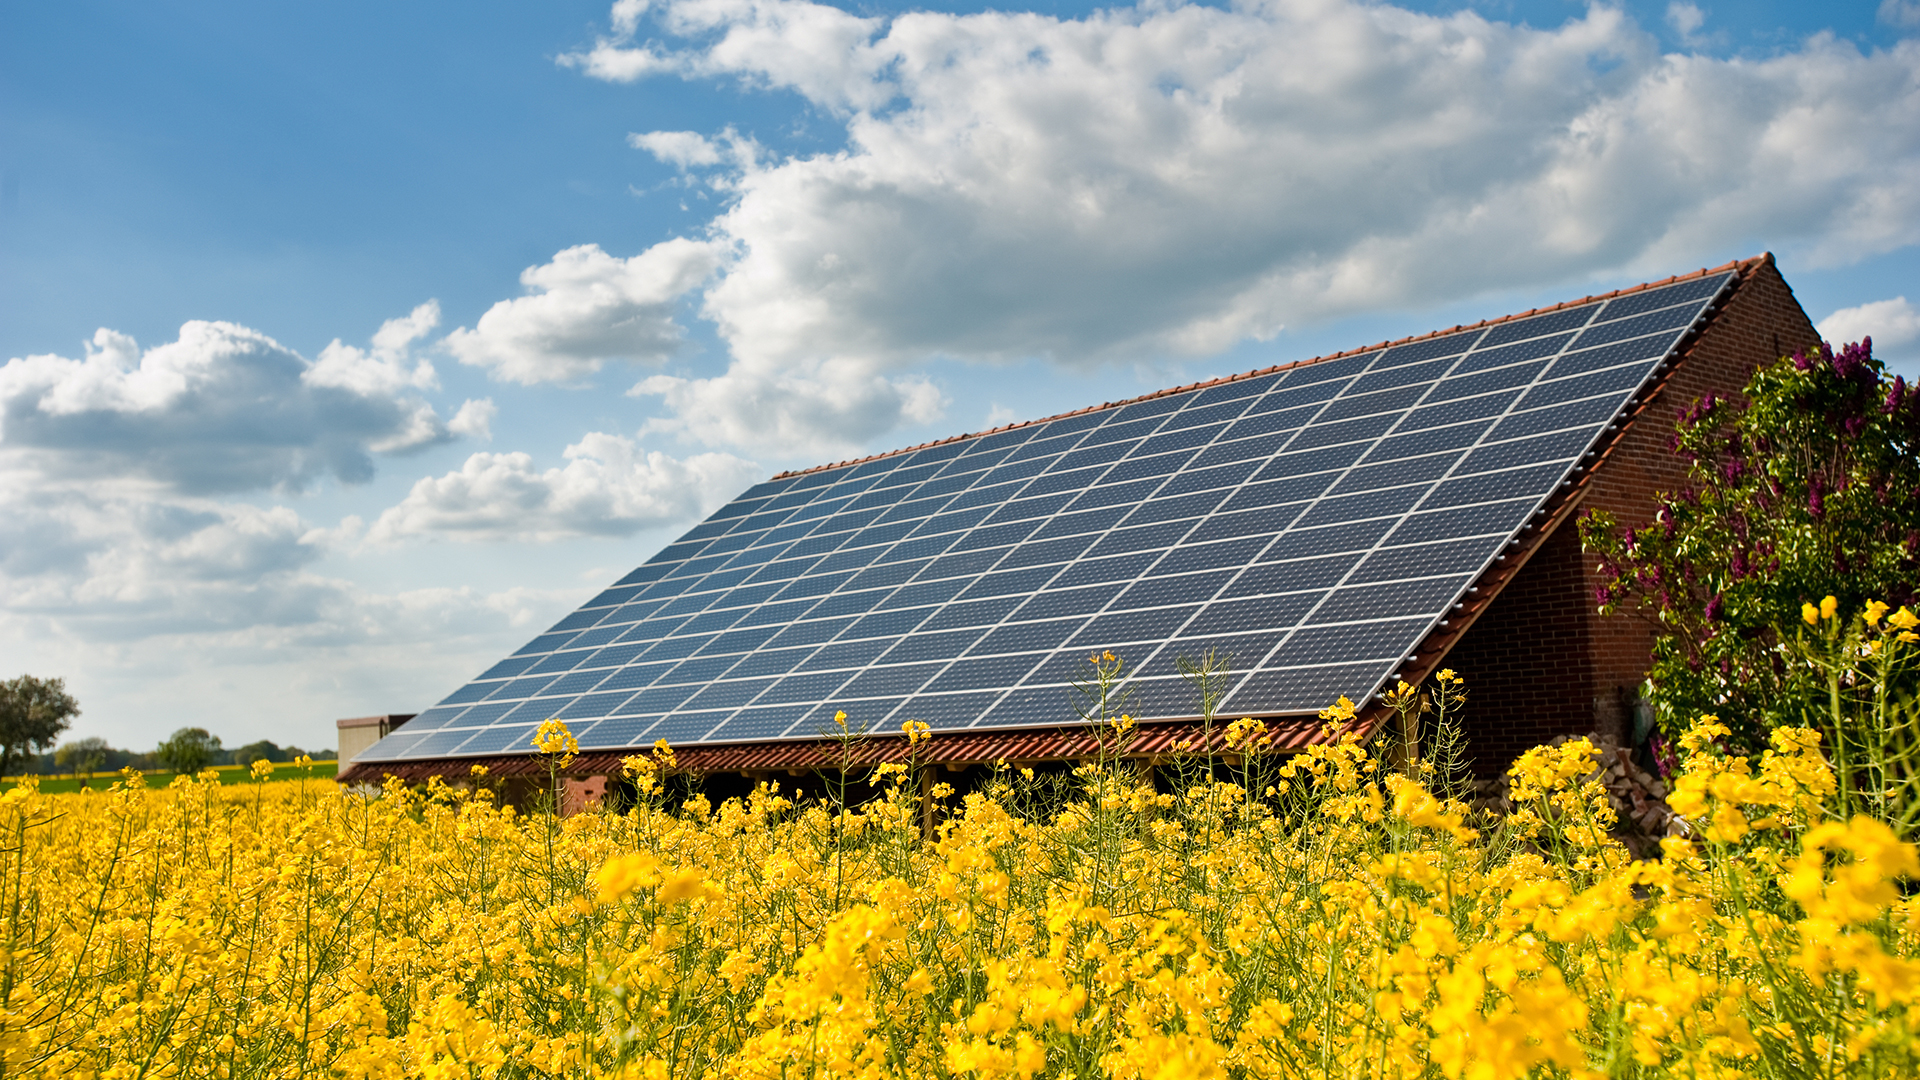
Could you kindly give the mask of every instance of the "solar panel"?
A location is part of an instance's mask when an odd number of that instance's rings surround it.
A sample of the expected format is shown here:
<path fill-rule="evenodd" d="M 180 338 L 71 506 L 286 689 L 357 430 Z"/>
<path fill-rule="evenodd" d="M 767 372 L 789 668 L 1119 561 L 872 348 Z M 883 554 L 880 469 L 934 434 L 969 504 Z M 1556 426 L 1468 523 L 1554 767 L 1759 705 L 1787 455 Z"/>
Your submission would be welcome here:
<path fill-rule="evenodd" d="M 358 758 L 373 762 L 518 752 L 540 718 L 567 718 L 586 749 L 814 737 L 844 708 L 856 725 L 891 731 L 911 717 L 941 730 L 1051 725 L 1074 720 L 1067 685 L 1087 652 L 1111 647 L 1135 663 L 1136 715 L 1181 717 L 1195 710 L 1174 660 L 1212 646 L 1232 653 L 1234 672 L 1223 710 L 1261 714 L 1314 711 L 1342 693 L 1360 701 L 1377 690 L 1534 513 L 1734 278 L 1725 274 L 1051 420 L 757 484 L 580 608 Z"/>

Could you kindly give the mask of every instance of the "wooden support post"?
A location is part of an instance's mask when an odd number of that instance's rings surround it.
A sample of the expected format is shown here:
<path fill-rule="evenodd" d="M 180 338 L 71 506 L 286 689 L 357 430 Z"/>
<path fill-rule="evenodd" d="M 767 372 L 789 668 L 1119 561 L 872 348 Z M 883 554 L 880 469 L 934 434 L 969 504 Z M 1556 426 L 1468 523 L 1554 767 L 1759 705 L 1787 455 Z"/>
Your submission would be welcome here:
<path fill-rule="evenodd" d="M 933 778 L 933 770 L 931 766 L 922 766 L 919 771 L 921 811 L 921 833 L 923 841 L 930 841 L 934 838 L 935 815 L 934 801 L 932 796 Z"/>

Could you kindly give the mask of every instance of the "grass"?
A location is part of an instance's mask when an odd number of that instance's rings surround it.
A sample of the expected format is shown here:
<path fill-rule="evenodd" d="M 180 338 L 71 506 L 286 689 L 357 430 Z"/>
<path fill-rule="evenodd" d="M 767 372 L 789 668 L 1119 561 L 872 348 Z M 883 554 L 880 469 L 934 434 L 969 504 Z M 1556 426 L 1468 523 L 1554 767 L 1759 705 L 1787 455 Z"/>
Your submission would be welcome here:
<path fill-rule="evenodd" d="M 39 776 L 39 790 L 47 794 L 75 793 L 81 789 L 84 781 L 72 774 L 46 774 Z M 234 785 L 248 782 L 251 775 L 248 766 L 229 765 L 213 767 L 219 771 L 219 782 L 223 785 Z M 314 761 L 310 775 L 314 779 L 333 779 L 337 774 L 339 762 L 332 760 Z M 97 790 L 104 790 L 121 777 L 117 771 L 90 774 L 85 785 Z M 169 771 L 157 771 L 144 774 L 148 787 L 162 788 L 172 783 L 177 774 Z M 276 766 L 274 779 L 283 780 L 297 779 L 303 774 L 292 765 L 283 763 Z M 0 781 L 0 791 L 16 787 L 24 776 L 9 776 Z"/>

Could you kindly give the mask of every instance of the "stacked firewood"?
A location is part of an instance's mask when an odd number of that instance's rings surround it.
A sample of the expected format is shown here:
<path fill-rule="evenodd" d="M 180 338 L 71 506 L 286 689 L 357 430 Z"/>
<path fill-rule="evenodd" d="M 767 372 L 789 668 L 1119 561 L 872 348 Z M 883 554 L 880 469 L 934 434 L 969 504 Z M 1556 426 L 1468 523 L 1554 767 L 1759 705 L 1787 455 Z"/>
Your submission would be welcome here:
<path fill-rule="evenodd" d="M 1613 834 L 1638 857 L 1657 857 L 1660 838 L 1690 835 L 1690 825 L 1667 806 L 1668 785 L 1662 778 L 1638 766 L 1630 752 L 1595 734 L 1586 736 L 1600 752 L 1596 769 L 1585 780 L 1600 782 L 1618 821 Z M 1502 816 L 1512 809 L 1507 790 L 1507 778 L 1502 777 L 1478 780 L 1475 807 Z M 1549 745 L 1563 745 L 1571 736 L 1553 738 Z"/>

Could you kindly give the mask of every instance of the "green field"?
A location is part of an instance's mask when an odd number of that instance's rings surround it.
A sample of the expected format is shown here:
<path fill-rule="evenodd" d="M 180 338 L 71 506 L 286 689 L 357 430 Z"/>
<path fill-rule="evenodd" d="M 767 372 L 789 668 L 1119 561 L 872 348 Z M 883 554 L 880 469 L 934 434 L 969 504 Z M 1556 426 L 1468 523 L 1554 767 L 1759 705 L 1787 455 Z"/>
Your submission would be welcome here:
<path fill-rule="evenodd" d="M 307 776 L 316 779 L 332 780 L 337 772 L 338 762 L 333 760 L 315 761 L 309 772 L 287 764 L 276 765 L 272 780 L 292 780 Z M 49 794 L 76 792 L 82 787 L 82 780 L 71 774 L 44 774 L 39 777 L 41 791 Z M 246 783 L 252 775 L 248 766 L 217 766 L 222 786 Z M 96 790 L 104 790 L 121 778 L 118 772 L 92 773 L 85 784 Z M 177 775 L 168 771 L 144 773 L 148 787 L 166 787 Z M 16 786 L 23 777 L 11 776 L 0 781 L 0 791 Z"/>

